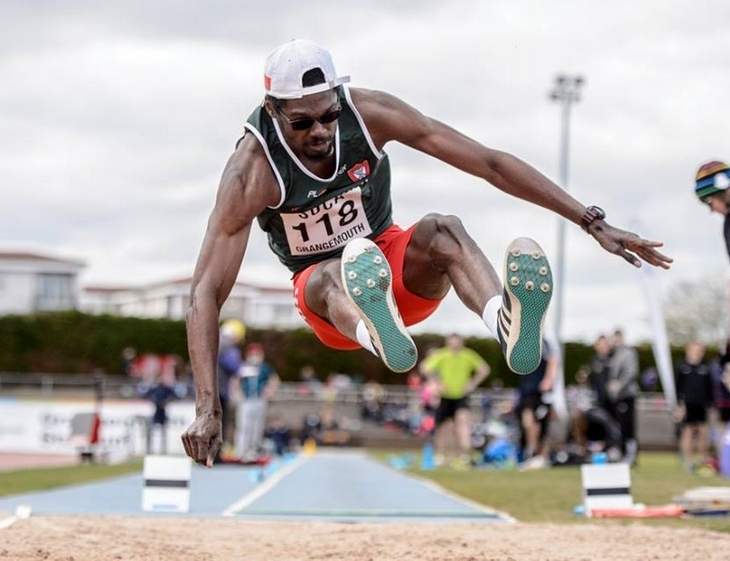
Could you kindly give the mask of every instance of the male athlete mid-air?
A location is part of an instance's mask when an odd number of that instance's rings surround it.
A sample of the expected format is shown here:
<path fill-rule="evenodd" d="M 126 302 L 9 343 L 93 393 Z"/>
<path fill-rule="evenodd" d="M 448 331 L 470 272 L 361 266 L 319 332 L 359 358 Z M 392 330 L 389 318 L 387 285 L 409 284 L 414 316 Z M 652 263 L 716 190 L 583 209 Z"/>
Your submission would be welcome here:
<path fill-rule="evenodd" d="M 196 419 L 182 437 L 187 454 L 198 462 L 210 465 L 220 444 L 221 420 L 216 377 L 219 311 L 237 278 L 254 218 L 268 235 L 269 247 L 293 274 L 294 293 L 298 308 L 319 339 L 330 348 L 348 350 L 363 347 L 379 356 L 391 371 L 406 372 L 417 364 L 417 349 L 406 328 L 430 316 L 452 286 L 463 303 L 481 317 L 490 331 L 499 341 L 510 368 L 519 373 L 531 373 L 540 363 L 544 320 L 553 289 L 552 271 L 541 247 L 532 239 L 518 238 L 506 250 L 503 287 L 496 272 L 457 217 L 430 213 L 405 230 L 392 222 L 389 160 L 382 147 L 395 140 L 483 179 L 503 191 L 553 211 L 580 226 L 605 249 L 640 267 L 640 258 L 653 265 L 668 268 L 672 260 L 655 250 L 662 245 L 609 225 L 601 208 L 584 206 L 530 166 L 511 155 L 485 147 L 387 93 L 346 87 L 349 77 L 337 77 L 330 54 L 310 41 L 294 40 L 279 47 L 267 58 L 264 77 L 265 100 L 248 118 L 245 133 L 225 167 L 195 271 L 188 320 L 188 340 L 196 387 Z"/>

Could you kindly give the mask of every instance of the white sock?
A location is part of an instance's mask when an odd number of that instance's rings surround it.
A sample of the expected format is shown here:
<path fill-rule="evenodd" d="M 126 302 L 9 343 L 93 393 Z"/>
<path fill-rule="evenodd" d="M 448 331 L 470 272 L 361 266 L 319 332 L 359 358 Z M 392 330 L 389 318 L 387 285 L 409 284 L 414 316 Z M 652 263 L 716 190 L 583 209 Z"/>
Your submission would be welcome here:
<path fill-rule="evenodd" d="M 373 346 L 370 336 L 368 332 L 365 324 L 363 320 L 360 320 L 356 327 L 356 337 L 359 344 L 364 348 L 372 353 L 377 356 L 377 354 Z"/>
<path fill-rule="evenodd" d="M 494 296 L 488 301 L 482 314 L 482 318 L 487 327 L 495 338 L 498 338 L 497 324 L 498 320 L 497 314 L 502 305 L 502 295 L 500 294 Z"/>

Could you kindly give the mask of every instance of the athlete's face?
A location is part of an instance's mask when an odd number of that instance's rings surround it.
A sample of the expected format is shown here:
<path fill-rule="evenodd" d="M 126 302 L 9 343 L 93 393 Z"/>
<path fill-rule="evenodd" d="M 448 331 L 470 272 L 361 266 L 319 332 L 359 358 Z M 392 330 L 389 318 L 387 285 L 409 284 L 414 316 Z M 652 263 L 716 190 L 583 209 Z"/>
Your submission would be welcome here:
<path fill-rule="evenodd" d="M 336 93 L 331 90 L 322 93 L 310 95 L 300 99 L 289 100 L 274 108 L 272 117 L 276 118 L 288 143 L 295 153 L 302 154 L 311 160 L 321 160 L 330 157 L 334 152 L 334 141 L 337 124 L 337 118 L 341 109 Z M 311 123 L 307 128 L 301 126 Z"/>

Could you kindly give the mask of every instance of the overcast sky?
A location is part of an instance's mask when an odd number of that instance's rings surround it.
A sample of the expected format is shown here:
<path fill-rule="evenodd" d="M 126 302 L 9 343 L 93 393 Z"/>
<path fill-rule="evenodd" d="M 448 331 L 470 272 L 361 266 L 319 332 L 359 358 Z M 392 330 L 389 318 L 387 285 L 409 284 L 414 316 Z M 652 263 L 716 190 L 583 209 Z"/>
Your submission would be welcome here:
<path fill-rule="evenodd" d="M 248 114 L 262 98 L 264 58 L 275 46 L 292 38 L 310 38 L 331 50 L 339 73 L 352 75 L 352 85 L 386 90 L 492 147 L 516 154 L 555 180 L 558 174 L 559 111 L 546 95 L 557 72 L 581 73 L 587 80 L 582 100 L 573 111 L 570 191 L 583 203 L 603 205 L 612 224 L 623 227 L 640 220 L 642 236 L 662 240 L 677 263 L 671 272 L 657 275 L 659 292 L 679 281 L 728 275 L 720 218 L 709 214 L 694 198 L 692 184 L 697 164 L 708 159 L 729 159 L 727 93 L 730 89 L 730 2 L 624 1 L 326 2 L 322 1 L 185 3 L 179 2 L 25 2 L 5 0 L 0 38 L 0 186 L 0 242 L 4 248 L 38 249 L 87 261 L 84 284 L 133 284 L 191 274 L 223 166 Z M 500 271 L 505 246 L 516 236 L 530 235 L 555 255 L 557 219 L 546 211 L 504 195 L 487 184 L 401 146 L 388 145 L 393 167 L 394 219 L 407 226 L 429 211 L 457 214 Z M 605 251 L 573 225 L 568 232 L 565 333 L 571 338 L 587 339 L 621 324 L 633 341 L 648 334 L 647 313 L 634 269 Z M 286 285 L 288 272 L 270 255 L 263 234 L 256 227 L 240 278 Z M 485 327 L 452 296 L 418 329 L 486 334 Z"/>

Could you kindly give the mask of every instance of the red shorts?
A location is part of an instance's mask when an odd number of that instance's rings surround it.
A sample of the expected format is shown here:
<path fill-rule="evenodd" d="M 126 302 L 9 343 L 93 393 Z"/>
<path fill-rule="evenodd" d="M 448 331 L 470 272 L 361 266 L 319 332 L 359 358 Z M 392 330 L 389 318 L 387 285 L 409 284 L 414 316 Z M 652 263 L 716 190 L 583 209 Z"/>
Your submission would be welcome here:
<path fill-rule="evenodd" d="M 408 326 L 422 321 L 431 315 L 440 304 L 441 299 L 429 299 L 418 296 L 407 290 L 403 282 L 403 272 L 406 249 L 411 238 L 415 225 L 405 231 L 396 225 L 391 225 L 373 240 L 381 250 L 390 264 L 393 276 L 392 288 L 395 301 L 404 322 Z M 295 301 L 300 313 L 322 343 L 329 347 L 340 350 L 353 350 L 361 348 L 359 344 L 342 334 L 329 322 L 312 311 L 307 305 L 305 299 L 305 286 L 318 264 L 315 263 L 294 275 L 293 280 Z"/>

